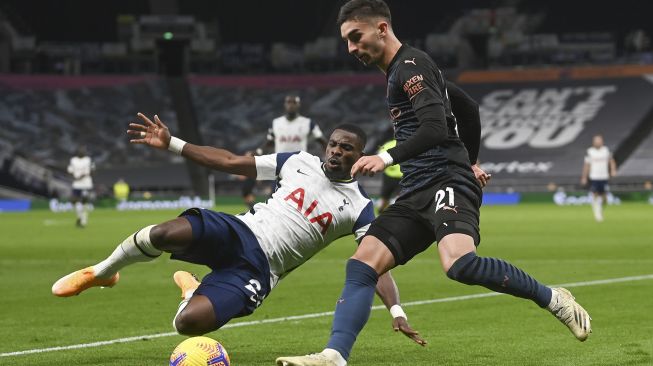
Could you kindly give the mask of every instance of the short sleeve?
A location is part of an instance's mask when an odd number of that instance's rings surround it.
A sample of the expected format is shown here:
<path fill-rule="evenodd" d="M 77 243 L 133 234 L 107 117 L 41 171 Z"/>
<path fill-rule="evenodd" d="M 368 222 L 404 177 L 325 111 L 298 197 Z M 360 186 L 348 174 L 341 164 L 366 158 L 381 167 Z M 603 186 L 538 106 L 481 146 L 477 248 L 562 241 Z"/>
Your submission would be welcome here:
<path fill-rule="evenodd" d="M 375 218 L 374 214 L 374 210 L 372 201 L 369 201 L 365 208 L 361 212 L 352 230 L 356 240 L 359 242 L 366 233 L 370 226 L 370 225 Z"/>
<path fill-rule="evenodd" d="M 323 136 L 323 134 L 318 124 L 311 120 L 310 125 L 311 134 L 313 138 L 318 139 L 322 138 Z"/>
<path fill-rule="evenodd" d="M 256 180 L 272 180 L 276 179 L 276 154 L 269 154 L 267 155 L 255 156 L 255 162 L 257 174 Z"/>
<path fill-rule="evenodd" d="M 257 175 L 256 180 L 275 180 L 279 176 L 281 169 L 285 163 L 291 156 L 300 153 L 298 152 L 292 152 L 288 153 L 283 153 L 271 154 L 259 156 L 255 156 L 255 160 Z"/>

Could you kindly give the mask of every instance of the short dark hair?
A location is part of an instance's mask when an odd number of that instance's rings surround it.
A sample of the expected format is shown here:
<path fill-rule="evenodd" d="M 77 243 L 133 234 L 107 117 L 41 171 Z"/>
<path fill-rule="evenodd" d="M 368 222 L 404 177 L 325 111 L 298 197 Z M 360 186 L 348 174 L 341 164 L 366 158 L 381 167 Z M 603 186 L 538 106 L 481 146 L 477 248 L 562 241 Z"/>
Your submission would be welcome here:
<path fill-rule="evenodd" d="M 380 17 L 386 19 L 390 25 L 391 23 L 391 14 L 388 5 L 382 0 L 351 0 L 344 4 L 340 9 L 337 21 L 338 28 L 345 22 L 352 20 L 360 20 L 363 18 L 369 18 Z"/>
<path fill-rule="evenodd" d="M 361 148 L 363 151 L 365 147 L 367 142 L 367 135 L 364 130 L 357 126 L 352 124 L 344 123 L 346 124 L 341 124 L 337 126 L 333 129 L 333 131 L 338 130 L 343 130 L 354 134 L 357 136 L 361 143 Z"/>

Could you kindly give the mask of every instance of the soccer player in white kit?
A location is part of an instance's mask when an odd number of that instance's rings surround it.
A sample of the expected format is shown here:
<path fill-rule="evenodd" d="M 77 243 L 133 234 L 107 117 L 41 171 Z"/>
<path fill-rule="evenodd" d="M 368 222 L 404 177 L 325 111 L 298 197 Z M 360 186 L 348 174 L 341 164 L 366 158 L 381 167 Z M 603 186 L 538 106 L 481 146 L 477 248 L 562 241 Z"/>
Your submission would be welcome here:
<path fill-rule="evenodd" d="M 607 201 L 607 192 L 606 187 L 610 178 L 616 176 L 616 164 L 609 149 L 604 144 L 602 135 L 598 134 L 593 137 L 593 142 L 591 147 L 587 149 L 581 179 L 581 183 L 584 187 L 589 181 L 589 188 L 592 196 L 592 200 L 591 204 L 595 219 L 598 222 L 603 221 L 603 206 Z"/>
<path fill-rule="evenodd" d="M 94 169 L 94 165 L 91 159 L 87 154 L 84 146 L 80 146 L 77 152 L 77 155 L 71 158 L 67 170 L 74 178 L 72 185 L 72 197 L 74 204 L 77 217 L 76 224 L 79 227 L 85 227 L 88 222 L 88 213 L 90 209 L 90 205 L 89 200 L 92 192 L 93 184 L 91 173 Z"/>
<path fill-rule="evenodd" d="M 324 147 L 326 147 L 326 141 L 320 128 L 313 120 L 299 114 L 300 102 L 300 97 L 296 95 L 286 95 L 284 103 L 285 114 L 274 119 L 268 133 L 267 138 L 268 144 L 274 143 L 274 151 L 277 153 L 299 151 L 308 151 L 309 136 L 319 142 Z"/>
<path fill-rule="evenodd" d="M 188 209 L 177 218 L 158 225 L 148 226 L 127 237 L 107 259 L 95 265 L 72 273 L 58 280 L 52 287 L 53 295 L 65 297 L 76 295 L 92 286 L 114 286 L 119 278 L 118 271 L 125 266 L 137 262 L 151 261 L 161 255 L 163 251 L 171 253 L 173 259 L 207 265 L 212 271 L 199 282 L 189 272 L 177 271 L 173 278 L 182 291 L 182 300 L 172 324 L 180 334 L 197 335 L 217 330 L 233 318 L 249 315 L 258 307 L 278 281 L 338 238 L 353 234 L 357 241 L 361 239 L 374 219 L 373 204 L 350 174 L 351 167 L 361 155 L 366 140 L 365 133 L 355 125 L 339 125 L 331 135 L 326 150 L 324 163 L 317 157 L 305 152 L 283 153 L 259 156 L 237 156 L 226 150 L 190 144 L 171 136 L 166 126 L 155 116 L 153 121 L 139 113 L 144 124 L 131 123 L 128 133 L 134 137 L 131 142 L 169 150 L 210 168 L 263 180 L 277 179 L 277 189 L 266 203 L 258 203 L 249 212 L 235 216 L 199 208 Z M 418 343 L 425 343 L 407 323 L 406 316 L 400 306 L 398 291 L 390 275 L 379 278 L 377 292 L 393 316 L 393 327 Z"/>

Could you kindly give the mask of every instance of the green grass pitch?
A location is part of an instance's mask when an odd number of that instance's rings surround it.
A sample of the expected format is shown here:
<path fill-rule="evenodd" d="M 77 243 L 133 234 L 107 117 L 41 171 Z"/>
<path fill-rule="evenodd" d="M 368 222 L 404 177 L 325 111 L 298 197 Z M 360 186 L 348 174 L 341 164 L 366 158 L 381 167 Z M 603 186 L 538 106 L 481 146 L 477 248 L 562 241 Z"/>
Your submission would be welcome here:
<path fill-rule="evenodd" d="M 547 284 L 580 283 L 569 288 L 592 316 L 594 332 L 585 343 L 578 342 L 561 323 L 529 301 L 502 295 L 413 305 L 409 303 L 489 292 L 483 288 L 466 286 L 449 280 L 441 270 L 434 246 L 394 272 L 410 323 L 430 342 L 424 349 L 392 331 L 388 311 L 374 310 L 352 353 L 350 365 L 653 365 L 653 205 L 631 203 L 607 208 L 604 223 L 593 222 L 590 207 L 560 207 L 544 204 L 483 207 L 482 212 L 480 255 L 506 259 Z M 49 293 L 53 282 L 67 273 L 95 263 L 107 256 L 124 237 L 144 226 L 176 217 L 177 211 L 125 212 L 99 209 L 91 214 L 88 228 L 74 228 L 74 214 L 41 211 L 0 215 L 0 365 L 167 365 L 169 354 L 184 337 L 165 333 L 173 332 L 171 321 L 180 299 L 171 275 L 180 268 L 204 275 L 208 269 L 162 258 L 150 263 L 137 264 L 122 270 L 120 282 L 112 289 L 93 288 L 74 298 L 56 298 Z M 352 237 L 341 239 L 283 280 L 253 316 L 233 320 L 231 324 L 265 319 L 274 321 L 227 328 L 207 335 L 224 343 L 234 365 L 273 365 L 275 357 L 320 351 L 328 339 L 332 318 L 328 315 L 282 321 L 283 317 L 333 311 L 343 283 L 345 259 L 355 251 Z M 85 344 L 80 348 L 8 356 L 8 353 Z M 92 343 L 132 337 L 131 341 L 88 347 Z M 240 206 L 218 206 L 218 210 L 235 213 L 244 208 Z M 154 339 L 141 339 L 142 335 L 164 334 Z M 623 279 L 618 282 L 595 283 L 591 281 Z"/>

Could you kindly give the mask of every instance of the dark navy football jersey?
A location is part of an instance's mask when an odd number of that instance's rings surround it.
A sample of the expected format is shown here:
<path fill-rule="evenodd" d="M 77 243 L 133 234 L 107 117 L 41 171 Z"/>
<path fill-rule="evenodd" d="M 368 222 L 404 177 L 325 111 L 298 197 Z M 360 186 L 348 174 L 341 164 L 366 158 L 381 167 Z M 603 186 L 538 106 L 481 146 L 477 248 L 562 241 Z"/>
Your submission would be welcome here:
<path fill-rule="evenodd" d="M 456 120 L 452 112 L 443 76 L 433 60 L 424 52 L 404 44 L 400 48 L 388 67 L 387 74 L 387 103 L 394 126 L 394 134 L 399 145 L 415 134 L 420 124 L 415 112 L 422 108 L 443 108 L 446 117 L 447 131 L 447 136 L 444 142 L 412 158 L 400 163 L 401 170 L 403 174 L 401 195 L 417 190 L 426 186 L 432 181 L 444 175 L 449 174 L 451 169 L 472 174 L 470 161 L 466 150 L 457 133 Z"/>

